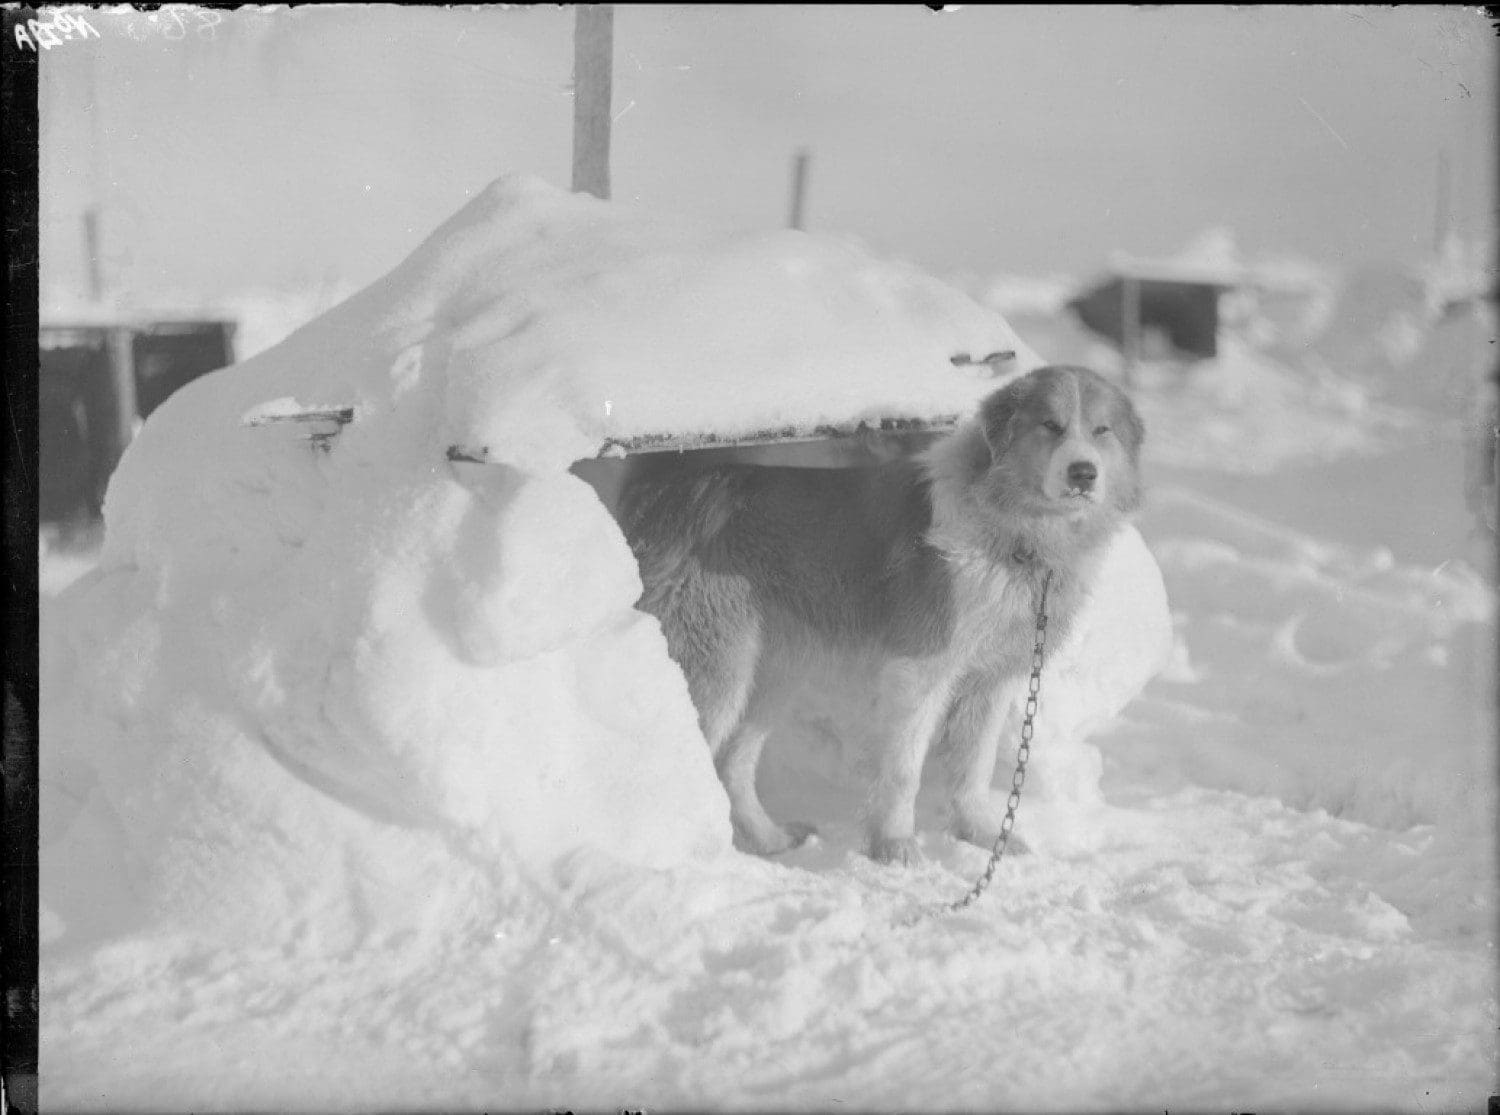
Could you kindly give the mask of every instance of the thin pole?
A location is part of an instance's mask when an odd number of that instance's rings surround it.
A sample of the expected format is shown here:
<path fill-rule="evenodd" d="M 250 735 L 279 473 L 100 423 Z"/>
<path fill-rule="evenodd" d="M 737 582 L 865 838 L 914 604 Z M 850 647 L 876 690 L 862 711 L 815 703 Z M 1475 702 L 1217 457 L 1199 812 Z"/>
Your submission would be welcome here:
<path fill-rule="evenodd" d="M 92 50 L 85 55 L 86 63 L 84 69 L 86 107 L 90 128 L 90 154 L 88 172 L 89 196 L 83 213 L 85 261 L 90 297 L 96 305 L 103 301 L 106 285 L 103 256 L 103 241 L 104 163 L 107 158 L 105 147 L 104 108 L 100 95 L 98 74 L 99 52 Z"/>
<path fill-rule="evenodd" d="M 99 209 L 97 205 L 91 205 L 85 208 L 83 215 L 85 250 L 85 262 L 87 270 L 90 299 L 95 304 L 101 303 L 104 295 L 104 286 L 102 266 Z"/>
<path fill-rule="evenodd" d="M 1437 254 L 1442 252 L 1449 221 L 1449 192 L 1450 192 L 1448 159 L 1445 151 L 1440 151 L 1438 155 L 1437 168 L 1436 206 L 1434 236 L 1434 250 Z"/>
<path fill-rule="evenodd" d="M 1128 387 L 1132 385 L 1137 362 L 1139 358 L 1140 336 L 1140 290 L 1139 281 L 1135 276 L 1123 276 L 1122 291 L 1123 311 L 1122 334 L 1124 353 L 1124 384 Z"/>
<path fill-rule="evenodd" d="M 577 5 L 575 22 L 573 191 L 590 193 L 602 199 L 610 197 L 609 157 L 611 116 L 613 6 L 609 4 Z"/>
<path fill-rule="evenodd" d="M 810 152 L 804 148 L 799 150 L 794 154 L 789 222 L 789 228 L 800 230 L 804 228 L 804 209 Z"/>

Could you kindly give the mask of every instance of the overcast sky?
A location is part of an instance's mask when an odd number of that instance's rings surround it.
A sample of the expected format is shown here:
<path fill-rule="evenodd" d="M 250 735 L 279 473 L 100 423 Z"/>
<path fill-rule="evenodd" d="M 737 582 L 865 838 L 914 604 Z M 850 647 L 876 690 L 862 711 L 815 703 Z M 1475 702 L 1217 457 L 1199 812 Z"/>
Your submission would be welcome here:
<path fill-rule="evenodd" d="M 1088 273 L 1113 250 L 1166 255 L 1209 226 L 1228 226 L 1247 252 L 1295 254 L 1330 263 L 1422 256 L 1433 245 L 1440 157 L 1448 159 L 1450 219 L 1467 236 L 1493 235 L 1495 159 L 1495 34 L 1478 8 L 1092 8 L 972 6 L 935 14 L 923 7 L 617 6 L 615 13 L 613 175 L 615 197 L 755 228 L 786 223 L 792 152 L 811 149 L 808 226 L 858 235 L 881 253 L 912 259 L 938 273 Z M 201 15 L 89 14 L 100 38 L 66 43 L 41 57 L 43 286 L 83 289 L 82 209 L 93 199 L 103 208 L 108 279 L 119 289 L 215 298 L 250 288 L 368 282 L 395 264 L 471 194 L 505 171 L 531 172 L 566 188 L 570 181 L 572 9 L 310 7 Z"/>

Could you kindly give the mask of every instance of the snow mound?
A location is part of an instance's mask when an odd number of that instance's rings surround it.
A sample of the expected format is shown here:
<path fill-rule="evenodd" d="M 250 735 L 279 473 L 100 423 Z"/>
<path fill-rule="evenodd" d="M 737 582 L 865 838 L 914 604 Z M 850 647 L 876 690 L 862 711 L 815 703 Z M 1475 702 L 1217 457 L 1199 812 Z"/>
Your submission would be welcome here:
<path fill-rule="evenodd" d="M 592 489 L 566 470 L 613 438 L 662 433 L 731 433 L 895 415 L 928 417 L 965 412 L 995 384 L 989 368 L 956 368 L 952 356 L 1014 350 L 1017 371 L 1040 363 L 1000 316 L 907 266 L 885 264 L 843 242 L 796 233 L 733 234 L 564 193 L 533 179 L 505 178 L 456 215 L 393 272 L 254 358 L 189 384 L 155 412 L 121 462 L 108 491 L 100 564 L 51 603 L 43 642 L 45 891 L 52 937 L 137 923 L 256 937 L 269 924 L 296 926 L 311 947 L 354 940 L 372 925 L 430 928 L 428 909 L 469 910 L 479 895 L 555 886 L 582 854 L 650 870 L 714 860 L 730 851 L 728 811 L 685 687 L 654 619 L 634 610 L 640 579 L 625 540 Z M 1160 635 L 1167 624 L 1155 565 L 1131 531 L 1120 585 L 1100 599 L 1145 601 L 1126 629 Z M 1141 654 L 1130 641 L 1092 684 L 1099 698 L 1070 714 L 1079 725 L 1144 686 L 1159 638 Z M 487 450 L 487 465 L 448 459 L 449 446 Z M 1157 594 L 1131 592 L 1143 569 Z M 424 893 L 421 910 L 391 899 Z"/>
<path fill-rule="evenodd" d="M 876 260 L 850 242 L 792 231 L 737 233 L 561 192 L 534 178 L 502 178 L 441 227 L 392 273 L 289 338 L 255 369 L 264 382 L 269 365 L 294 372 L 298 393 L 358 408 L 361 425 L 417 421 L 418 403 L 431 401 L 431 443 L 487 450 L 488 458 L 538 472 L 594 456 L 608 439 L 659 433 L 741 435 L 769 429 L 893 416 L 934 416 L 964 413 L 990 384 L 991 369 L 955 369 L 952 357 L 1014 351 L 1005 371 L 1025 371 L 1042 363 L 1001 317 L 914 268 Z"/>

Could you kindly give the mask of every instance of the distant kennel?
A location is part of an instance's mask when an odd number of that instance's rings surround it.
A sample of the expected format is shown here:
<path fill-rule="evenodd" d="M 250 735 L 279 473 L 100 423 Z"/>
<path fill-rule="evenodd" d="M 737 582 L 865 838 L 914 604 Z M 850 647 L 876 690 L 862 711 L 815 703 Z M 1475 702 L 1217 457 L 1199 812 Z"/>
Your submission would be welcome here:
<path fill-rule="evenodd" d="M 1182 355 L 1194 359 L 1212 359 L 1217 355 L 1220 294 L 1238 285 L 1227 278 L 1193 278 L 1160 274 L 1138 268 L 1121 268 L 1092 284 L 1067 305 L 1089 329 L 1114 342 L 1130 362 Z"/>
<path fill-rule="evenodd" d="M 38 433 L 39 520 L 45 523 L 99 516 L 108 479 L 138 425 L 180 387 L 203 374 L 234 363 L 235 322 L 215 319 L 145 317 L 134 319 L 100 317 L 87 320 L 42 321 L 39 330 Z"/>

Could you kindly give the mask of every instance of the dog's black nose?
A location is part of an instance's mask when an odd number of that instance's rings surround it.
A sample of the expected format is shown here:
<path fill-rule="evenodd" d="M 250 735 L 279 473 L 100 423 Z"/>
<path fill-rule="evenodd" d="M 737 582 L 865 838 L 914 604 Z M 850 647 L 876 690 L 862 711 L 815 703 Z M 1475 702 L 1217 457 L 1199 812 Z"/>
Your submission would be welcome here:
<path fill-rule="evenodd" d="M 1098 472 L 1096 465 L 1087 461 L 1076 461 L 1069 465 L 1067 475 L 1069 484 L 1075 487 L 1086 489 L 1092 486 L 1097 478 Z"/>

